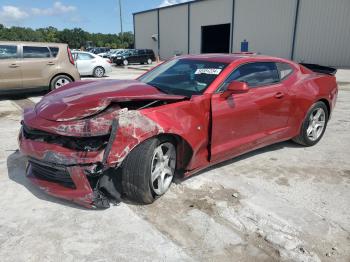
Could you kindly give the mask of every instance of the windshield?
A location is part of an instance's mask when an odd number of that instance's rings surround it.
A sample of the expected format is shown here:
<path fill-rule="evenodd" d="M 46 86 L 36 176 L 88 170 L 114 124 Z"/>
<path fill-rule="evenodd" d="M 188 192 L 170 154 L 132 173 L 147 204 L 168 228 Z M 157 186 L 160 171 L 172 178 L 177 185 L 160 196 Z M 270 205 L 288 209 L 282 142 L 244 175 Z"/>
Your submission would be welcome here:
<path fill-rule="evenodd" d="M 226 63 L 213 62 L 207 61 L 187 59 L 174 59 L 157 67 L 139 78 L 140 81 L 155 87 L 164 93 L 187 96 L 202 94 L 205 90 L 217 77 L 227 65 Z"/>

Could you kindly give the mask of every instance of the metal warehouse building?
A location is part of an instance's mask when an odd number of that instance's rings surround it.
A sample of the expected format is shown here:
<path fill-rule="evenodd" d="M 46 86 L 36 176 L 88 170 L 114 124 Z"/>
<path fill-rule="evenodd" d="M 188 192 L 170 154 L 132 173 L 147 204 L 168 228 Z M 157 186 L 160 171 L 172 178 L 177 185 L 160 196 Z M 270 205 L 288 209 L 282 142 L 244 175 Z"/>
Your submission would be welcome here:
<path fill-rule="evenodd" d="M 248 47 L 249 51 L 292 59 L 296 61 L 341 67 L 350 67 L 350 0 L 198 0 L 180 4 L 134 13 L 135 48 L 146 48 L 153 49 L 155 53 L 164 59 L 180 54 L 193 54 L 219 52 L 226 53 L 244 51 Z"/>

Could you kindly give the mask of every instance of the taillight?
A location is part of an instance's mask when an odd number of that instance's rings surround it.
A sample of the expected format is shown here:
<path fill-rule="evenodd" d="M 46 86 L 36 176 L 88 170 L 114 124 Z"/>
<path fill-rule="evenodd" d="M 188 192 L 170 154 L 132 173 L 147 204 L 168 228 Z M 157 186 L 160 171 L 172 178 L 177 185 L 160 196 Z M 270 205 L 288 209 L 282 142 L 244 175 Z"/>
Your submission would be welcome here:
<path fill-rule="evenodd" d="M 75 63 L 71 52 L 68 46 L 67 49 L 69 60 L 72 65 L 75 65 Z"/>
<path fill-rule="evenodd" d="M 107 59 L 107 62 L 111 64 L 113 62 L 109 59 Z"/>

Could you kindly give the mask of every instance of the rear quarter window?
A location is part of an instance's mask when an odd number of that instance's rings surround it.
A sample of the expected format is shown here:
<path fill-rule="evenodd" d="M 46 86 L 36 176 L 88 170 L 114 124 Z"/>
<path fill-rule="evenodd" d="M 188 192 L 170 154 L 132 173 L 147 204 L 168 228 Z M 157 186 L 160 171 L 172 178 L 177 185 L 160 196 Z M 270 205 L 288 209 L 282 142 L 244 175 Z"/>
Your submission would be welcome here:
<path fill-rule="evenodd" d="M 80 60 L 91 60 L 95 58 L 91 55 L 87 53 L 78 53 L 77 57 L 79 61 Z"/>
<path fill-rule="evenodd" d="M 276 63 L 278 71 L 279 71 L 279 75 L 281 80 L 283 80 L 293 73 L 293 69 L 289 64 L 285 63 Z"/>
<path fill-rule="evenodd" d="M 55 57 L 53 58 L 57 57 L 59 50 L 59 48 L 57 47 L 49 47 L 49 48 L 51 52 L 52 57 Z"/>
<path fill-rule="evenodd" d="M 23 58 L 50 58 L 50 52 L 48 48 L 48 47 L 29 46 L 28 46 L 23 46 Z"/>

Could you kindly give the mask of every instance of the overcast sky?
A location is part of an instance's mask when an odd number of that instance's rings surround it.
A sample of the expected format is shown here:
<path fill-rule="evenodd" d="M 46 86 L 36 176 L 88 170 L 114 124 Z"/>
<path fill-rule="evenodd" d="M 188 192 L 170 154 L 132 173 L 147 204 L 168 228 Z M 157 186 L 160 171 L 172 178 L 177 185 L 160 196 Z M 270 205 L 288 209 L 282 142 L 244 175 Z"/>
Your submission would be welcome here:
<path fill-rule="evenodd" d="M 90 32 L 113 33 L 119 33 L 120 29 L 118 0 L 102 0 L 98 1 L 80 0 L 62 0 L 58 1 L 52 0 L 0 0 L 0 23 L 6 26 L 22 26 L 36 28 L 51 26 L 61 29 L 79 27 Z M 149 9 L 188 1 L 189 0 L 122 0 L 123 20 L 124 31 L 133 31 L 132 13 Z"/>

